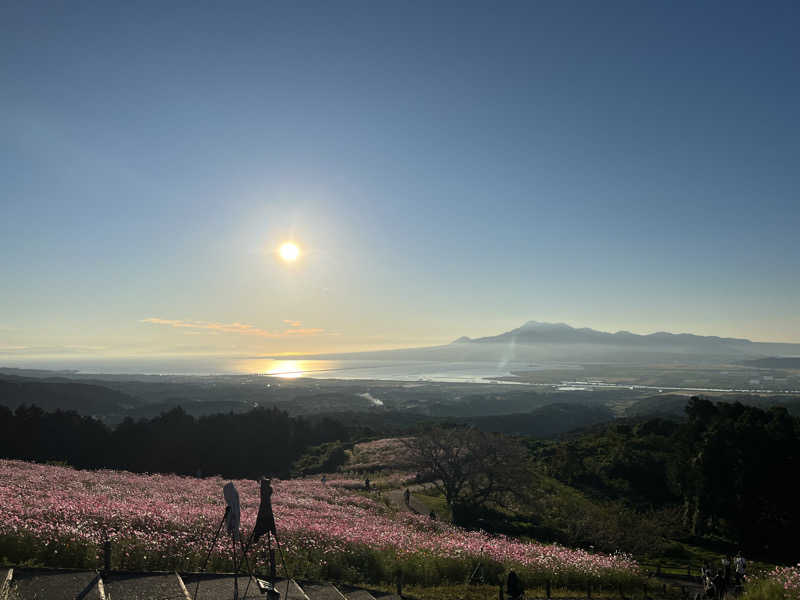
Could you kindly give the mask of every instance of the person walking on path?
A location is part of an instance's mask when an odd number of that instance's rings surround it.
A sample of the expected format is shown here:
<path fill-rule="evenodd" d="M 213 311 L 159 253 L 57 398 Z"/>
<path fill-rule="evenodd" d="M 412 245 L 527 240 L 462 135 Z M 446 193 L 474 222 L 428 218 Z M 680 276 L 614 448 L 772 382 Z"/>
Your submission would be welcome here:
<path fill-rule="evenodd" d="M 406 506 L 410 506 L 410 503 L 411 493 L 409 488 L 406 488 L 404 494 L 404 501 L 406 505 Z"/>

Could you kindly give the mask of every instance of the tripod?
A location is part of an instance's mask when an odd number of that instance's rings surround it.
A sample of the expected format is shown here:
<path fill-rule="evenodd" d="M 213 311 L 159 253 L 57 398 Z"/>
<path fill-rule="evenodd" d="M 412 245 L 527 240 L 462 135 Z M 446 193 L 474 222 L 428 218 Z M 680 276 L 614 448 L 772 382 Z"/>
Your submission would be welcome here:
<path fill-rule="evenodd" d="M 233 600 L 238 600 L 239 596 L 238 591 L 238 574 L 242 567 L 243 562 L 247 565 L 246 572 L 249 576 L 248 585 L 245 591 L 244 597 L 246 597 L 250 581 L 254 576 L 246 556 L 247 551 L 242 540 L 240 535 L 231 534 L 234 584 Z M 203 565 L 200 572 L 205 572 L 209 560 L 219 538 L 220 533 L 228 518 L 231 512 L 231 506 L 228 505 L 208 549 Z M 193 600 L 197 600 L 197 596 L 199 591 L 200 579 L 198 578 L 193 596 Z M 241 558 L 237 563 L 237 537 L 241 548 Z"/>
<path fill-rule="evenodd" d="M 208 549 L 208 553 L 207 554 L 200 572 L 202 573 L 205 571 L 208 562 L 218 539 L 220 533 L 231 511 L 231 506 L 226 506 L 225 512 L 222 518 L 211 543 Z M 198 578 L 193 598 L 193 600 L 196 600 L 199 589 L 200 579 Z"/>
<path fill-rule="evenodd" d="M 280 554 L 287 580 L 286 595 L 288 595 L 291 578 L 286 560 L 278 539 L 270 499 L 272 492 L 269 479 L 261 478 L 261 504 L 255 526 L 246 546 L 241 535 L 239 494 L 232 482 L 225 485 L 223 491 L 227 504 L 225 513 L 211 543 L 200 573 L 205 571 L 222 529 L 226 522 L 231 536 L 234 584 L 233 600 L 238 600 L 238 574 L 243 567 L 248 576 L 248 583 L 244 593 L 245 598 L 251 582 L 254 578 L 261 593 L 267 593 L 270 600 L 279 600 L 280 595 L 275 588 L 276 569 L 275 554 L 272 548 L 272 537 Z M 268 558 L 270 569 L 269 582 L 256 577 L 247 556 L 252 546 L 266 533 Z M 197 600 L 200 581 L 198 578 L 193 600 Z M 237 540 L 241 553 L 241 558 L 237 562 Z"/>
<path fill-rule="evenodd" d="M 275 585 L 276 573 L 275 551 L 272 547 L 272 539 L 274 538 L 283 566 L 285 577 L 286 575 L 286 588 L 284 597 L 288 597 L 290 580 L 292 580 L 285 557 L 276 533 L 270 529 L 266 531 L 267 544 L 265 550 L 265 557 L 269 565 L 269 571 L 268 582 L 257 577 L 253 576 L 251 567 L 246 557 L 254 542 L 254 536 L 251 536 L 246 548 L 242 542 L 242 554 L 243 560 L 247 565 L 250 576 L 245 591 L 245 599 L 251 582 L 255 580 L 259 590 L 263 595 L 265 592 L 270 600 L 277 600 L 281 597 Z"/>

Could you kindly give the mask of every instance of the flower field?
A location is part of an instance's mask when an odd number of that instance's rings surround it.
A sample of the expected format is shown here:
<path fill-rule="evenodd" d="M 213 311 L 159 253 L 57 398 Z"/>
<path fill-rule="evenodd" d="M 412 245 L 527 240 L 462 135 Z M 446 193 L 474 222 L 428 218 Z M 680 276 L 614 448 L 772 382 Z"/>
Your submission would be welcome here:
<path fill-rule="evenodd" d="M 356 444 L 351 452 L 351 456 L 346 468 L 355 471 L 366 471 L 386 469 L 403 469 L 409 467 L 411 463 L 407 448 L 403 442 L 405 438 L 387 438 Z"/>
<path fill-rule="evenodd" d="M 317 479 L 274 481 L 273 505 L 278 531 L 291 576 L 359 582 L 389 582 L 402 570 L 404 581 L 427 586 L 446 581 L 463 583 L 480 560 L 491 578 L 512 565 L 532 583 L 549 579 L 554 585 L 579 586 L 590 580 L 597 585 L 625 585 L 638 579 L 638 565 L 628 556 L 590 553 L 558 546 L 524 542 L 478 532 L 471 532 L 417 515 L 396 513 L 377 498 L 348 490 L 332 481 L 326 486 Z M 217 477 L 200 479 L 167 475 L 143 475 L 113 471 L 79 471 L 64 467 L 0 460 L 0 558 L 12 562 L 31 562 L 56 566 L 95 567 L 102 563 L 102 543 L 108 538 L 113 544 L 113 567 L 127 569 L 198 569 L 225 509 L 221 488 L 227 481 Z M 239 480 L 234 482 L 241 496 L 243 531 L 252 531 L 259 501 L 258 485 L 255 481 Z M 230 539 L 222 537 L 214 550 L 210 569 L 230 569 Z"/>
<path fill-rule="evenodd" d="M 761 579 L 754 582 L 753 583 L 757 593 L 749 595 L 755 596 L 757 595 L 772 598 L 782 598 L 792 600 L 800 600 L 800 564 L 793 566 L 779 566 L 775 567 L 764 575 Z"/>

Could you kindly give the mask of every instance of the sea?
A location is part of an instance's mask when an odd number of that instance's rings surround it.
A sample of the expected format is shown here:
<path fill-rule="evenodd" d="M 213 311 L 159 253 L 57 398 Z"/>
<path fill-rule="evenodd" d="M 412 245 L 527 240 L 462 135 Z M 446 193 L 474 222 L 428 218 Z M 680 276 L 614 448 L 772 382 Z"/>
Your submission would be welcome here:
<path fill-rule="evenodd" d="M 349 360 L 314 360 L 283 358 L 257 358 L 159 357 L 150 359 L 134 358 L 116 359 L 62 358 L 48 360 L 1 362 L 0 366 L 33 369 L 44 369 L 70 371 L 82 374 L 130 374 L 211 376 L 234 375 L 260 375 L 277 377 L 285 379 L 308 378 L 353 380 L 358 379 L 416 382 L 423 381 L 437 382 L 498 383 L 493 378 L 511 375 L 513 371 L 531 371 L 554 367 L 550 365 L 539 365 L 526 362 L 474 362 Z"/>

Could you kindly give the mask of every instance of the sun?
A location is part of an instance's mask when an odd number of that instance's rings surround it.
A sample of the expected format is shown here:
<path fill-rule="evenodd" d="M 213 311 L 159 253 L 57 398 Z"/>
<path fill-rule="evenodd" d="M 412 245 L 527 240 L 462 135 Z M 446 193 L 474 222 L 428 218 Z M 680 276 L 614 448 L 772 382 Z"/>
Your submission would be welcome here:
<path fill-rule="evenodd" d="M 299 247 L 295 243 L 291 242 L 286 242 L 279 247 L 279 253 L 282 259 L 289 262 L 294 261 L 299 257 L 300 251 Z"/>

